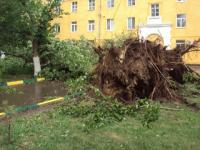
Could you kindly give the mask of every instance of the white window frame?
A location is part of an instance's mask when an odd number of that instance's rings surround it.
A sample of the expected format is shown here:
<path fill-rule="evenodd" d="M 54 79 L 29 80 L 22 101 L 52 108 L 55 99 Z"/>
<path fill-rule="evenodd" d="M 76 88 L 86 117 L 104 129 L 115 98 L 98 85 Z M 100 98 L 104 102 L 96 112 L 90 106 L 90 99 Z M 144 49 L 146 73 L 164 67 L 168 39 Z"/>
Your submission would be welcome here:
<path fill-rule="evenodd" d="M 88 20 L 88 30 L 89 32 L 93 32 L 95 29 L 95 20 Z"/>
<path fill-rule="evenodd" d="M 127 0 L 128 6 L 131 6 L 135 5 L 135 0 Z"/>
<path fill-rule="evenodd" d="M 54 27 L 54 32 L 56 33 L 60 33 L 60 25 L 59 24 L 55 24 Z"/>
<path fill-rule="evenodd" d="M 113 8 L 114 6 L 115 1 L 113 0 L 107 0 L 107 8 Z"/>
<path fill-rule="evenodd" d="M 176 27 L 179 28 L 185 28 L 186 26 L 186 14 L 177 14 L 176 21 Z M 182 16 L 182 18 L 180 17 L 178 16 Z"/>
<path fill-rule="evenodd" d="M 127 22 L 127 30 L 131 30 L 135 29 L 135 17 L 128 17 Z M 130 23 L 132 24 L 129 24 Z"/>
<path fill-rule="evenodd" d="M 183 50 L 186 46 L 186 41 L 184 40 L 176 40 L 176 47 L 179 48 L 183 48 Z"/>
<path fill-rule="evenodd" d="M 60 6 L 55 6 L 54 10 L 56 14 L 60 14 L 61 10 Z"/>
<path fill-rule="evenodd" d="M 78 2 L 77 1 L 73 1 L 71 4 L 71 12 L 77 12 L 78 6 Z"/>
<path fill-rule="evenodd" d="M 95 10 L 95 0 L 88 0 L 88 10 L 91 11 Z"/>
<path fill-rule="evenodd" d="M 114 29 L 114 19 L 107 19 L 106 24 L 106 30 L 109 31 L 113 31 Z"/>
<path fill-rule="evenodd" d="M 72 21 L 71 24 L 71 32 L 77 32 L 77 21 Z"/>
<path fill-rule="evenodd" d="M 151 5 L 151 17 L 159 17 L 160 15 L 160 7 L 159 3 L 154 3 L 152 4 Z"/>

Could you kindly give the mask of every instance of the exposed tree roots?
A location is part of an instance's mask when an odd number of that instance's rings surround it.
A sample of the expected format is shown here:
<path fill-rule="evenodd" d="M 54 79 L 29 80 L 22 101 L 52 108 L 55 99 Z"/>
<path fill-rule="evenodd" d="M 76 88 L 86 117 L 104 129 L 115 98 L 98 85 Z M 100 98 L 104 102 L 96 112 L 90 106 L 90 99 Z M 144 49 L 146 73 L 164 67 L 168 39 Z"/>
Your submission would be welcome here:
<path fill-rule="evenodd" d="M 100 47 L 94 49 L 99 56 L 99 62 L 95 70 L 96 80 L 97 78 L 97 84 L 104 94 L 112 96 L 126 103 L 132 102 L 140 98 L 148 98 L 153 100 L 158 99 L 160 100 L 179 101 L 183 100 L 179 94 L 177 94 L 177 83 L 183 83 L 183 74 L 191 70 L 186 66 L 182 60 L 182 54 L 183 56 L 188 50 L 196 46 L 192 45 L 188 49 L 184 50 L 177 49 L 171 50 L 166 50 L 166 47 L 161 46 L 156 44 L 149 41 L 141 41 L 137 39 L 128 39 L 123 44 L 122 48 L 117 48 L 113 46 L 108 49 L 104 49 Z"/>

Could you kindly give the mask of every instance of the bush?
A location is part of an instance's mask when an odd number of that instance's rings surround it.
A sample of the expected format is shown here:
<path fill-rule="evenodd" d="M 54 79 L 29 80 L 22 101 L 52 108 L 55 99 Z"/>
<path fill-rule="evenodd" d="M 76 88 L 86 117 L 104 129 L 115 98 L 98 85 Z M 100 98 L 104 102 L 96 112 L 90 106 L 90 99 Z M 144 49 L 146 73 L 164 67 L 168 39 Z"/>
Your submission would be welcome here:
<path fill-rule="evenodd" d="M 9 75 L 30 74 L 28 73 L 32 72 L 32 67 L 31 65 L 27 65 L 24 60 L 19 58 L 8 56 L 7 55 L 4 59 L 0 59 L 0 76 Z"/>
<path fill-rule="evenodd" d="M 113 123 L 122 121 L 128 117 L 134 117 L 140 121 L 141 121 L 142 125 L 148 127 L 159 118 L 160 109 L 158 103 L 153 102 L 148 99 L 143 99 L 139 100 L 133 104 L 126 105 L 117 101 L 111 97 L 105 96 L 102 94 L 100 90 L 88 83 L 88 80 L 86 76 L 81 76 L 80 78 L 68 80 L 66 83 L 68 86 L 69 93 L 65 97 L 66 102 L 61 106 L 57 108 L 58 112 L 62 115 L 67 115 L 76 118 L 81 118 L 82 124 L 83 122 L 83 127 L 84 131 L 89 131 L 93 129 L 99 128 Z"/>
<path fill-rule="evenodd" d="M 198 77 L 196 74 L 191 72 L 188 72 L 184 74 L 183 77 L 184 82 L 188 82 L 192 83 L 200 81 L 199 75 Z"/>
<path fill-rule="evenodd" d="M 91 43 L 82 37 L 81 40 L 65 40 L 67 41 L 54 40 L 48 45 L 46 47 L 47 51 L 41 56 L 46 58 L 51 63 L 45 68 L 44 69 L 43 74 L 51 79 L 55 79 L 60 78 L 58 79 L 69 77 L 76 77 L 90 73 L 91 69 L 95 62 L 96 62 L 97 58 L 93 52 L 93 48 Z"/>
<path fill-rule="evenodd" d="M 103 45 L 102 43 L 102 48 L 105 49 L 110 49 L 112 46 L 113 48 L 113 46 L 118 48 L 123 47 L 124 42 L 128 39 L 135 38 L 137 38 L 137 35 L 134 33 L 124 33 L 117 35 L 112 39 L 104 40 Z"/>
<path fill-rule="evenodd" d="M 149 101 L 145 99 L 137 101 L 135 105 L 133 104 L 129 105 L 125 105 L 115 100 L 112 100 L 112 99 L 108 97 L 104 99 L 97 99 L 94 101 L 86 99 L 80 100 L 74 100 L 74 101 L 60 107 L 59 108 L 58 112 L 59 110 L 60 114 L 67 115 L 76 118 L 81 118 L 84 125 L 84 130 L 88 131 L 88 130 L 96 128 L 98 128 L 111 124 L 115 122 L 119 122 L 127 118 L 128 117 L 134 117 L 142 123 L 142 125 L 149 128 L 152 123 L 158 120 L 160 110 L 158 105 Z"/>

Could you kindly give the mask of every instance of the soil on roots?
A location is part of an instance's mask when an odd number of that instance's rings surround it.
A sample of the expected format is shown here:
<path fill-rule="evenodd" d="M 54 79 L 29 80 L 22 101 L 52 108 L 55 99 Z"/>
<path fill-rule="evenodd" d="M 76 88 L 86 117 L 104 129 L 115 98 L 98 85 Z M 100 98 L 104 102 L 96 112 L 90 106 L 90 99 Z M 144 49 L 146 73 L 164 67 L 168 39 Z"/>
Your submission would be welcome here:
<path fill-rule="evenodd" d="M 124 45 L 120 48 L 112 46 L 106 50 L 101 47 L 95 48 L 96 53 L 99 55 L 99 61 L 96 67 L 95 72 L 95 77 L 97 84 L 104 94 L 112 96 L 117 99 L 126 103 L 132 102 L 140 98 L 159 99 L 163 99 L 171 101 L 179 101 L 183 99 L 177 93 L 177 87 L 178 83 L 183 83 L 183 74 L 191 70 L 184 64 L 182 59 L 183 51 L 185 54 L 185 51 L 178 49 L 168 50 L 164 47 L 155 43 L 148 41 L 141 41 L 137 39 L 128 39 L 122 44 Z"/>

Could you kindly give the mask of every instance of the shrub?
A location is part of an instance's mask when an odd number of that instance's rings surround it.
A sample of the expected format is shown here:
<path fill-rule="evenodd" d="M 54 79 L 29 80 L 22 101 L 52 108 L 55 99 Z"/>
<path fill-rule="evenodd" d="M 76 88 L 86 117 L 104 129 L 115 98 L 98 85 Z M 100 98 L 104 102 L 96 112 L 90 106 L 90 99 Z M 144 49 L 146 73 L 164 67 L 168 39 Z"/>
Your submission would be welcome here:
<path fill-rule="evenodd" d="M 93 48 L 91 43 L 82 37 L 80 40 L 65 40 L 67 41 L 54 40 L 49 44 L 46 47 L 47 51 L 45 53 L 44 52 L 42 57 L 45 57 L 50 62 L 48 66 L 44 69 L 43 74 L 50 78 L 50 79 L 65 78 L 69 76 L 72 77 L 76 77 L 90 73 L 91 69 L 95 62 L 96 62 L 97 58 L 93 52 Z"/>
<path fill-rule="evenodd" d="M 112 46 L 120 48 L 121 47 L 123 47 L 124 42 L 128 39 L 133 38 L 137 38 L 137 34 L 135 33 L 121 33 L 123 34 L 115 35 L 116 36 L 112 39 L 104 40 L 103 45 L 102 43 L 102 48 L 105 49 L 110 49 Z"/>
<path fill-rule="evenodd" d="M 26 74 L 30 74 L 28 73 L 32 72 L 32 66 L 27 64 L 26 64 L 24 60 L 19 58 L 8 56 L 7 55 L 4 59 L 0 59 L 0 76 L 7 75 Z"/>
<path fill-rule="evenodd" d="M 192 83 L 200 81 L 199 75 L 198 77 L 196 74 L 191 72 L 188 72 L 184 74 L 183 77 L 184 82 L 188 82 Z"/>
<path fill-rule="evenodd" d="M 111 97 L 105 96 L 102 94 L 100 90 L 93 86 L 88 83 L 86 76 L 82 76 L 77 79 L 72 79 L 67 82 L 69 92 L 67 96 L 65 97 L 66 101 L 61 107 L 57 108 L 58 112 L 62 115 L 66 115 L 77 118 L 81 118 L 83 125 L 84 131 L 88 131 L 95 128 L 99 128 L 113 123 L 115 122 L 119 122 L 123 120 L 128 117 L 135 117 L 141 122 L 143 126 L 150 127 L 151 123 L 156 121 L 159 117 L 159 105 L 147 99 L 138 100 L 135 104 L 131 104 L 127 105 L 119 102 Z"/>

